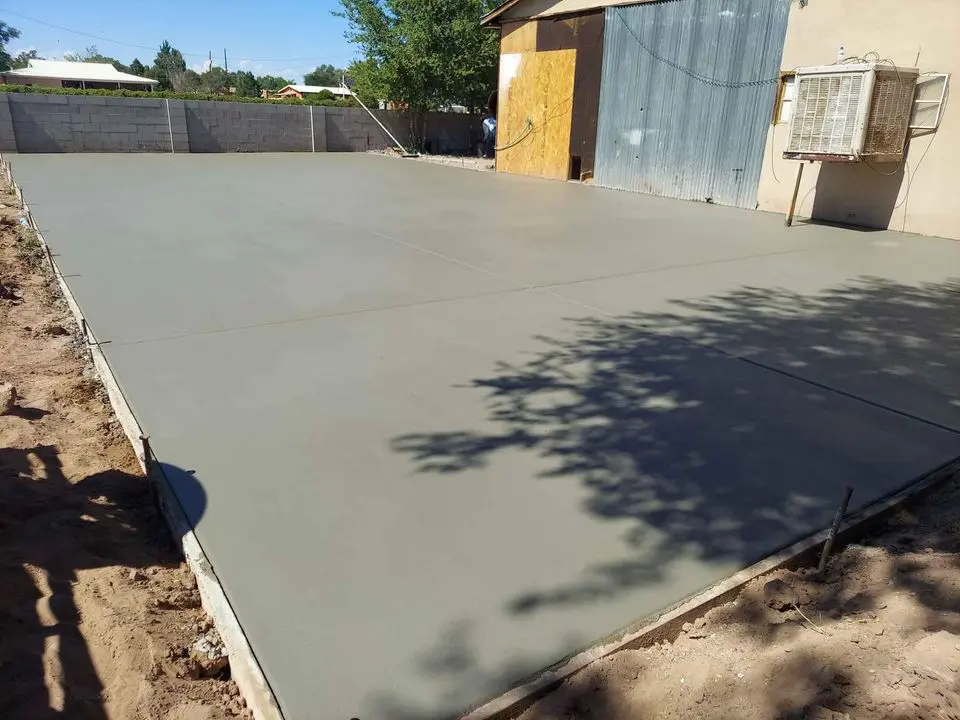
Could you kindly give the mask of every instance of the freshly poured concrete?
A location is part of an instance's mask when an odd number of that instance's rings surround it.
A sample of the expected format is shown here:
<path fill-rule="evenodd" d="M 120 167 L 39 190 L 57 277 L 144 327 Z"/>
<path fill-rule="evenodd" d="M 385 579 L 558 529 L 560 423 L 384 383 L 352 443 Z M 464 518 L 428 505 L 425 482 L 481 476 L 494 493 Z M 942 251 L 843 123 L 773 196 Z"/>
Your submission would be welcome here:
<path fill-rule="evenodd" d="M 288 718 L 439 719 L 474 706 L 550 663 L 683 598 L 828 522 L 848 483 L 859 507 L 960 454 L 959 293 L 960 245 L 946 240 L 805 226 L 785 230 L 774 216 L 362 155 L 68 156 L 14 156 L 14 172 L 108 357 L 161 460 L 194 472 L 208 499 L 196 530 Z"/>

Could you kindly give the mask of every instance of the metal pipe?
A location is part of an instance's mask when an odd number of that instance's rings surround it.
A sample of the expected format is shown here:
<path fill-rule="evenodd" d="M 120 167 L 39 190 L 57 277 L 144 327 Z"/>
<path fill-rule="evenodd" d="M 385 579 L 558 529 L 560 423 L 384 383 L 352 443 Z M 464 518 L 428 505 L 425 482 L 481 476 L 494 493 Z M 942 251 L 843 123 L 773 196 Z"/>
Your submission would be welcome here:
<path fill-rule="evenodd" d="M 414 155 L 419 153 L 412 153 L 407 151 L 403 146 L 360 99 L 350 89 L 345 83 L 341 82 L 341 87 L 349 92 L 351 95 L 391 139 L 405 154 Z"/>

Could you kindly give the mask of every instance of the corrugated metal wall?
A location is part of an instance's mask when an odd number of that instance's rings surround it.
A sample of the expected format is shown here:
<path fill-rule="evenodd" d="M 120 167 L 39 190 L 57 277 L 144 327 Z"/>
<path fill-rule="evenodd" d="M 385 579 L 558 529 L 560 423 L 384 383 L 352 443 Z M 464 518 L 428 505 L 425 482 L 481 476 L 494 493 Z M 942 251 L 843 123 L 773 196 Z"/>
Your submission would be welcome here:
<path fill-rule="evenodd" d="M 599 114 L 595 182 L 602 186 L 665 196 L 751 208 L 755 207 L 766 135 L 776 94 L 777 82 L 764 82 L 778 77 L 791 0 L 668 0 L 629 7 L 606 8 L 603 68 Z"/>

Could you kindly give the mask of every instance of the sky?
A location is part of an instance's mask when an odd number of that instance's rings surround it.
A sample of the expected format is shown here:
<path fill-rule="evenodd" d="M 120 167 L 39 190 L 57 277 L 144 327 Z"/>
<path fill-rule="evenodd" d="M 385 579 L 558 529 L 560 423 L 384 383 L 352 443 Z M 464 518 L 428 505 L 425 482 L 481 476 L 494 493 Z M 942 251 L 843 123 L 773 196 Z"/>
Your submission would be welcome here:
<path fill-rule="evenodd" d="M 41 57 L 52 59 L 96 45 L 99 52 L 128 64 L 136 56 L 146 65 L 152 64 L 160 43 L 165 39 L 181 51 L 188 66 L 198 71 L 205 69 L 208 53 L 212 51 L 214 65 L 223 66 L 223 51 L 227 49 L 227 63 L 230 70 L 250 70 L 256 75 L 271 74 L 302 82 L 303 75 L 322 63 L 344 68 L 356 55 L 354 47 L 344 39 L 345 21 L 330 14 L 340 7 L 339 0 L 204 0 L 164 0 L 154 3 L 108 0 L 43 0 L 0 0 L 0 20 L 20 30 L 21 36 L 8 45 L 12 56 L 24 50 L 35 49 Z"/>

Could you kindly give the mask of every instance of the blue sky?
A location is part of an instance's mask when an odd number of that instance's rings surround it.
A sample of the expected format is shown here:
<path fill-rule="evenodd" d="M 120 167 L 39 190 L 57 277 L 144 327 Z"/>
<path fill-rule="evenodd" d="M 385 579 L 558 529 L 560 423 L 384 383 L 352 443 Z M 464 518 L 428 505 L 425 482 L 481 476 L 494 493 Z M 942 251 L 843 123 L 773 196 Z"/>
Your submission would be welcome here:
<path fill-rule="evenodd" d="M 215 65 L 223 66 L 223 48 L 227 49 L 229 69 L 249 69 L 255 73 L 281 75 L 301 83 L 304 73 L 325 62 L 344 68 L 355 55 L 354 49 L 343 37 L 345 21 L 330 14 L 340 6 L 338 0 L 273 0 L 269 2 L 248 0 L 163 0 L 157 3 L 121 2 L 114 0 L 43 0 L 0 0 L 0 20 L 21 30 L 21 37 L 10 44 L 12 53 L 35 48 L 42 57 L 55 58 L 96 45 L 101 53 L 129 63 L 136 56 L 145 64 L 152 63 L 157 47 L 165 39 L 182 52 L 188 65 L 199 71 L 206 61 L 208 51 L 212 51 Z M 154 50 L 129 45 L 146 46 Z M 99 37 L 88 37 L 77 32 Z"/>

